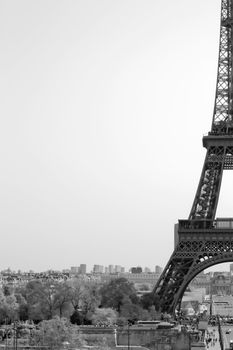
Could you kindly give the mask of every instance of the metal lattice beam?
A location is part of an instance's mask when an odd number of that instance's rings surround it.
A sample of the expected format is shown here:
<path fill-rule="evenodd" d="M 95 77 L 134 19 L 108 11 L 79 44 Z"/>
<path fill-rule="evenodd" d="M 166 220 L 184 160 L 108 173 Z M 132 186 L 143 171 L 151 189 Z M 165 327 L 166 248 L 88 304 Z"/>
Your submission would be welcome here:
<path fill-rule="evenodd" d="M 218 71 L 217 78 L 216 91 L 214 111 L 212 125 L 212 134 L 233 134 L 233 102 L 232 85 L 233 81 L 232 72 L 232 47 L 233 49 L 232 40 L 233 33 L 232 0 L 222 0 L 221 13 L 220 41 L 219 46 Z"/>

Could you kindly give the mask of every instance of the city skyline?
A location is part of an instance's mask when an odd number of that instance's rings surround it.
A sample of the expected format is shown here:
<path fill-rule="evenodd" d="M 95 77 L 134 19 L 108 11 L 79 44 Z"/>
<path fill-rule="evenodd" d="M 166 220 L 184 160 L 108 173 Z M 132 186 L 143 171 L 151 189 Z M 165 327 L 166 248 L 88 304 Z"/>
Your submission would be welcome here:
<path fill-rule="evenodd" d="M 202 135 L 210 130 L 213 111 L 218 57 L 220 0 L 213 0 L 189 2 L 182 0 L 162 2 L 150 0 L 98 1 L 65 1 L 57 0 L 32 2 L 28 0 L 1 2 L 1 32 L 0 39 L 2 54 L 0 58 L 2 103 L 0 108 L 2 117 L 1 140 L 1 172 L 0 227 L 3 239 L 0 257 L 0 267 L 16 269 L 42 271 L 50 268 L 59 270 L 64 266 L 75 266 L 75 261 L 84 261 L 91 267 L 96 261 L 101 265 L 107 265 L 109 261 L 129 268 L 133 266 L 165 266 L 174 247 L 174 227 L 178 219 L 184 219 L 188 217 L 197 187 L 205 153 L 201 142 Z M 224 175 L 217 216 L 233 217 L 229 193 L 229 188 L 233 188 L 233 176 L 230 172 Z"/>
<path fill-rule="evenodd" d="M 155 274 L 159 275 L 163 272 L 163 267 L 157 265 L 151 269 L 148 267 L 141 266 L 131 267 L 127 270 L 124 266 L 116 265 L 110 265 L 106 266 L 93 264 L 95 265 L 90 267 L 85 264 L 81 264 L 78 266 L 77 264 L 76 266 L 64 267 L 60 270 L 52 269 L 47 269 L 42 271 L 36 271 L 31 269 L 27 270 L 21 270 L 19 269 L 15 270 L 10 268 L 10 267 L 0 270 L 0 273 L 30 273 L 45 273 L 49 272 L 68 273 L 75 275 L 76 274 L 127 274 L 125 275 L 132 274 Z M 230 265 L 233 265 L 232 263 L 223 263 L 218 265 L 218 268 L 214 267 L 209 268 L 202 271 L 200 275 L 204 274 L 215 273 L 232 273 L 233 267 Z M 134 271 L 138 269 L 138 267 L 142 271 Z M 95 267 L 97 269 L 95 272 Z M 196 278 L 199 274 L 195 276 Z"/>
<path fill-rule="evenodd" d="M 161 273 L 162 269 L 163 268 L 157 265 L 152 268 L 150 268 L 146 266 L 132 266 L 128 269 L 124 266 L 118 265 L 114 265 L 110 264 L 106 266 L 102 265 L 94 264 L 93 266 L 89 266 L 86 264 L 81 264 L 77 265 L 68 267 L 64 267 L 60 270 L 52 269 L 47 269 L 43 271 L 35 271 L 32 269 L 26 270 L 23 272 L 31 272 L 29 271 L 35 272 L 56 271 L 70 271 L 75 273 L 81 271 L 85 273 L 100 272 L 108 273 L 127 272 L 131 272 L 132 269 L 136 269 L 139 268 L 141 269 L 143 273 L 152 272 Z M 20 269 L 13 270 L 9 265 L 7 268 L 0 269 L 0 272 L 5 271 L 10 271 L 14 272 L 21 271 Z M 100 269 L 103 271 L 95 271 L 95 269 L 99 270 Z"/>
<path fill-rule="evenodd" d="M 93 273 L 96 266 L 99 267 L 103 268 L 102 274 L 103 273 L 110 273 L 121 272 L 126 273 L 131 272 L 132 269 L 136 268 L 140 268 L 142 269 L 142 273 L 161 273 L 164 267 L 164 266 L 155 265 L 154 267 L 142 266 L 137 265 L 128 267 L 123 266 L 118 264 L 119 265 L 110 264 L 106 265 L 102 265 L 94 264 L 92 266 L 88 266 L 88 265 L 84 263 L 85 264 L 79 264 L 73 265 L 69 267 L 68 266 L 64 266 L 60 269 L 47 268 L 43 270 L 36 270 L 29 268 L 25 270 L 22 270 L 18 268 L 14 269 L 10 266 L 6 267 L 1 267 L 0 272 L 4 271 L 21 272 L 33 272 L 37 273 L 49 271 L 61 271 L 59 272 L 69 271 L 78 272 L 81 266 L 85 266 L 85 273 Z M 203 272 L 205 273 L 214 272 L 226 272 L 231 270 L 230 266 L 232 263 L 228 262 L 230 263 L 223 263 L 216 265 L 213 266 L 204 270 Z M 121 271 L 119 271 L 119 266 L 120 268 L 121 266 Z M 117 269 L 118 271 L 114 271 Z M 112 269 L 112 271 L 109 270 Z"/>

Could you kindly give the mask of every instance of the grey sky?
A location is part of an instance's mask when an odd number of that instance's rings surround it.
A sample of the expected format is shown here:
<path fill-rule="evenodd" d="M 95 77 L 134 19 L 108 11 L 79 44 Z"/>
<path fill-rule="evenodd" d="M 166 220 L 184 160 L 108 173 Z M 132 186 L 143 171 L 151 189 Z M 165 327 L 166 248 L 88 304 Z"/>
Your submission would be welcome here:
<path fill-rule="evenodd" d="M 137 265 L 148 266 L 165 265 L 173 249 L 173 227 L 179 218 L 187 218 L 189 213 L 198 183 L 205 154 L 201 141 L 202 135 L 210 130 L 214 99 L 217 68 L 220 14 L 220 0 L 75 0 L 57 0 L 17 1 L 0 1 L 0 61 L 1 119 L 0 138 L 1 166 L 0 227 L 3 241 L 1 245 L 0 268 L 45 270 L 49 268 L 60 269 L 86 262 L 91 270 L 93 264 L 119 264 L 127 268 Z M 231 173 L 224 175 L 220 204 L 223 216 L 232 216 L 230 201 L 227 197 L 227 186 L 233 183 Z"/>

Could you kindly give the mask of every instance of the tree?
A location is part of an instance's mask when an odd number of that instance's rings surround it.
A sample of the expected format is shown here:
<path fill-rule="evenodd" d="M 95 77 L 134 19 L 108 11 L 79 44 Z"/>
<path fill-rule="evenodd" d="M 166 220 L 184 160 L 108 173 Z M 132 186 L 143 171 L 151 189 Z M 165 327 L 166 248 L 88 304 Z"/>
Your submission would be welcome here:
<path fill-rule="evenodd" d="M 15 295 L 13 294 L 5 296 L 2 290 L 0 290 L 0 323 L 5 323 L 6 318 L 9 321 L 7 322 L 11 322 L 18 319 L 18 315 L 19 305 L 17 302 Z"/>
<path fill-rule="evenodd" d="M 47 280 L 38 291 L 38 296 L 40 297 L 41 301 L 41 309 L 42 309 L 45 316 L 45 319 L 52 319 L 56 312 L 58 305 L 57 301 L 56 296 L 58 285 L 58 283 L 53 280 Z"/>
<path fill-rule="evenodd" d="M 101 297 L 101 306 L 104 307 L 110 307 L 114 309 L 118 312 L 120 312 L 121 308 L 124 303 L 124 301 L 130 299 L 132 303 L 136 304 L 140 302 L 136 294 L 136 291 L 132 283 L 130 283 L 127 279 L 123 278 L 112 279 L 108 284 L 106 284 L 102 287 L 100 291 Z"/>
<path fill-rule="evenodd" d="M 27 302 L 25 298 L 21 293 L 16 291 L 15 295 L 16 299 L 17 302 L 19 306 L 18 311 L 19 316 L 19 320 L 24 321 L 28 320 L 29 319 L 28 308 Z"/>
<path fill-rule="evenodd" d="M 73 280 L 68 282 L 68 284 L 70 287 L 70 300 L 74 310 L 78 310 L 80 308 L 82 299 L 84 297 L 85 293 L 85 287 L 83 282 L 77 279 L 75 279 Z"/>
<path fill-rule="evenodd" d="M 100 325 L 111 326 L 115 324 L 116 324 L 117 319 L 118 315 L 116 311 L 110 308 L 96 308 L 91 318 L 93 326 L 94 325 Z"/>
<path fill-rule="evenodd" d="M 86 284 L 85 292 L 82 298 L 81 303 L 81 307 L 84 317 L 84 322 L 85 320 L 87 321 L 91 319 L 91 316 L 95 310 L 98 305 L 99 307 L 100 301 L 99 288 L 96 283 Z"/>
<path fill-rule="evenodd" d="M 62 319 L 58 317 L 54 317 L 56 318 L 49 320 L 45 320 L 39 323 L 37 330 L 34 330 L 33 335 L 33 343 L 42 346 L 48 346 L 52 348 L 57 346 L 57 347 L 62 345 L 62 342 L 67 341 L 69 338 L 69 333 L 68 329 L 67 320 L 66 319 Z"/>
<path fill-rule="evenodd" d="M 130 299 L 126 299 L 121 307 L 120 314 L 121 319 L 122 318 L 124 318 L 129 321 L 133 323 L 138 320 L 144 320 L 149 318 L 149 315 L 147 311 L 148 310 L 144 310 L 141 305 L 137 304 L 133 304 Z"/>
<path fill-rule="evenodd" d="M 83 334 L 80 334 L 79 328 L 75 325 L 76 326 L 72 325 L 69 328 L 69 342 L 72 348 L 73 346 L 75 349 L 80 348 L 86 345 L 86 343 L 82 335 Z"/>
<path fill-rule="evenodd" d="M 85 323 L 86 324 L 90 323 L 90 319 L 92 314 L 97 306 L 99 305 L 100 301 L 99 290 L 97 284 L 88 282 L 88 283 L 76 279 L 75 281 L 69 282 L 71 287 L 71 302 L 73 306 L 74 311 L 71 317 L 71 323 L 81 324 Z"/>
<path fill-rule="evenodd" d="M 56 289 L 59 283 L 53 280 L 48 280 L 44 282 L 35 280 L 29 282 L 26 287 L 25 294 L 24 296 L 28 304 L 28 308 L 29 318 L 37 322 L 46 319 L 51 319 L 56 313 L 57 308 L 58 310 L 58 305 L 57 300 L 55 297 L 56 293 Z"/>
<path fill-rule="evenodd" d="M 23 296 L 26 301 L 28 314 L 28 319 L 30 319 L 36 322 L 38 322 L 44 319 L 45 317 L 41 308 L 42 301 L 41 298 L 41 291 L 43 287 L 42 282 L 38 280 L 32 280 L 34 281 L 29 281 L 25 287 L 22 287 L 17 290 L 18 294 L 19 293 Z"/>
<path fill-rule="evenodd" d="M 150 290 L 150 286 L 149 285 L 145 283 L 146 284 L 141 284 L 138 289 L 140 291 L 149 291 Z"/>
<path fill-rule="evenodd" d="M 79 310 L 74 310 L 74 311 L 70 317 L 70 321 L 72 324 L 81 325 L 84 323 L 84 317 L 82 313 L 83 312 L 77 311 Z"/>
<path fill-rule="evenodd" d="M 5 296 L 9 296 L 9 295 L 13 294 L 14 291 L 12 286 L 7 284 L 3 286 L 3 292 Z"/>
<path fill-rule="evenodd" d="M 57 284 L 55 289 L 54 300 L 54 304 L 59 311 L 60 318 L 61 317 L 63 316 L 63 312 L 66 307 L 70 303 L 71 299 L 71 289 L 70 285 L 66 282 L 62 282 L 64 283 Z"/>
<path fill-rule="evenodd" d="M 6 311 L 8 316 L 7 317 L 12 321 L 16 320 L 18 319 L 18 315 L 19 305 L 17 302 L 15 295 L 10 295 L 6 296 L 6 301 L 5 305 Z"/>
<path fill-rule="evenodd" d="M 47 346 L 51 348 L 63 347 L 65 343 L 71 345 L 69 346 L 76 347 L 83 346 L 85 343 L 82 337 L 78 331 L 77 327 L 71 325 L 69 321 L 65 318 L 61 318 L 57 316 L 52 319 L 43 321 L 39 323 L 38 328 L 33 330 L 31 340 L 31 345 L 43 346 Z"/>
<path fill-rule="evenodd" d="M 141 303 L 143 307 L 144 308 L 148 310 L 153 306 L 154 306 L 156 311 L 159 311 L 160 307 L 160 299 L 158 295 L 157 294 L 155 295 L 152 293 L 146 293 L 148 294 L 144 294 L 141 298 Z"/>

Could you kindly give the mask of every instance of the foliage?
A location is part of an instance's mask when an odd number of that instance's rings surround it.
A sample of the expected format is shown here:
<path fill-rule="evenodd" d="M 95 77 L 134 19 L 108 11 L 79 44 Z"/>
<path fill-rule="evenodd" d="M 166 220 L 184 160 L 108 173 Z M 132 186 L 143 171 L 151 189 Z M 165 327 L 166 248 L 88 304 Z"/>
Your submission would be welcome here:
<path fill-rule="evenodd" d="M 93 326 L 94 325 L 101 325 L 110 326 L 116 324 L 117 318 L 118 316 L 116 311 L 110 308 L 96 308 L 91 318 Z"/>
<path fill-rule="evenodd" d="M 146 284 L 141 284 L 137 289 L 140 291 L 149 291 L 150 289 L 149 285 L 145 283 Z"/>
<path fill-rule="evenodd" d="M 10 285 L 4 285 L 2 290 L 4 295 L 7 296 L 11 296 L 9 295 L 13 294 L 13 287 Z"/>
<path fill-rule="evenodd" d="M 38 328 L 33 330 L 32 334 L 31 345 L 43 346 L 47 346 L 51 348 L 60 347 L 66 343 L 73 347 L 83 346 L 85 343 L 82 338 L 78 331 L 77 327 L 72 326 L 69 321 L 65 318 L 60 318 L 57 316 L 50 320 L 46 320 L 39 323 Z"/>
<path fill-rule="evenodd" d="M 76 348 L 76 349 L 81 347 L 85 345 L 86 344 L 84 338 L 83 340 L 83 336 L 81 335 L 77 326 L 71 325 L 69 328 L 70 332 L 69 333 L 69 340 L 70 346 Z"/>
<path fill-rule="evenodd" d="M 19 305 L 17 302 L 16 298 L 13 294 L 11 295 L 6 295 L 6 297 L 1 289 L 0 292 L 0 321 L 1 323 L 5 323 L 7 318 L 8 322 L 12 322 L 18 318 L 18 313 Z"/>
<path fill-rule="evenodd" d="M 69 283 L 71 288 L 70 293 L 70 300 L 73 306 L 74 311 L 71 317 L 71 322 L 78 324 L 86 324 L 90 323 L 90 318 L 96 307 L 100 304 L 100 300 L 99 289 L 96 283 L 87 283 L 80 281 L 77 279 Z"/>
<path fill-rule="evenodd" d="M 61 318 L 63 315 L 63 311 L 66 305 L 70 300 L 70 288 L 64 283 L 59 283 L 53 280 L 48 280 L 44 282 L 38 281 L 32 281 L 27 284 L 26 289 L 23 293 L 28 305 L 28 317 L 36 321 L 40 321 L 48 319 L 52 319 L 58 312 Z"/>
<path fill-rule="evenodd" d="M 84 283 L 78 279 L 74 279 L 70 281 L 69 280 L 68 284 L 70 288 L 70 299 L 71 303 L 73 306 L 74 310 L 78 310 L 81 306 L 82 300 L 85 294 L 85 283 Z"/>
<path fill-rule="evenodd" d="M 19 304 L 17 302 L 15 295 L 11 294 L 13 295 L 7 295 L 5 299 L 5 309 L 9 319 L 13 321 L 17 319 L 18 317 L 18 312 Z"/>
<path fill-rule="evenodd" d="M 60 346 L 63 342 L 68 340 L 69 336 L 67 324 L 67 320 L 56 317 L 56 318 L 47 321 L 43 321 L 39 324 L 40 338 L 40 343 L 41 345 L 41 339 L 44 346 L 45 345 L 51 347 Z"/>
<path fill-rule="evenodd" d="M 102 287 L 100 291 L 101 295 L 101 306 L 104 307 L 110 307 L 114 309 L 118 312 L 120 312 L 121 308 L 125 301 L 130 299 L 132 303 L 138 303 L 139 301 L 136 294 L 136 291 L 132 283 L 130 283 L 127 279 L 123 278 L 120 278 L 112 280 L 110 282 Z"/>
<path fill-rule="evenodd" d="M 82 299 L 81 303 L 81 307 L 83 312 L 86 319 L 89 319 L 89 315 L 93 313 L 95 310 L 98 305 L 99 307 L 100 302 L 99 287 L 98 289 L 97 284 L 94 283 L 86 285 L 85 292 Z"/>
<path fill-rule="evenodd" d="M 41 292 L 43 288 L 43 284 L 41 281 L 37 280 L 33 280 L 33 281 L 28 282 L 26 286 L 21 288 L 17 289 L 17 293 L 22 295 L 26 302 L 27 308 L 22 306 L 20 308 L 20 312 L 25 313 L 23 312 L 27 312 L 27 315 L 28 319 L 33 320 L 36 322 L 39 322 L 46 318 L 41 307 L 42 302 L 41 299 Z"/>
<path fill-rule="evenodd" d="M 70 301 L 71 297 L 71 288 L 69 284 L 65 282 L 63 283 L 59 283 L 54 286 L 55 287 L 54 298 L 54 305 L 59 311 L 59 316 L 62 317 L 63 315 L 64 310 L 66 309 Z"/>
<path fill-rule="evenodd" d="M 84 323 L 84 318 L 82 312 L 78 311 L 79 310 L 74 310 L 73 314 L 70 317 L 70 322 L 73 324 L 80 325 Z"/>
<path fill-rule="evenodd" d="M 148 310 L 153 306 L 154 306 L 155 310 L 158 311 L 159 311 L 160 307 L 160 299 L 158 295 L 153 295 L 153 293 L 148 293 L 144 295 L 143 295 L 141 299 L 142 307 Z"/>
<path fill-rule="evenodd" d="M 159 308 L 159 297 L 150 293 L 146 294 L 139 300 L 134 285 L 124 278 L 118 278 L 104 284 L 100 285 L 95 282 L 86 281 L 76 278 L 75 279 L 60 282 L 52 280 L 32 280 L 25 285 L 15 288 L 5 286 L 4 289 L 0 289 L 0 323 L 11 323 L 16 320 L 26 321 L 27 320 L 33 320 L 36 324 L 44 320 L 51 320 L 56 316 L 65 317 L 74 325 L 90 324 L 92 323 L 96 324 L 99 322 L 110 324 L 115 323 L 126 323 L 130 320 L 145 319 L 154 319 Z"/>
<path fill-rule="evenodd" d="M 134 323 L 136 321 L 140 319 L 141 320 L 148 319 L 149 316 L 147 311 L 143 309 L 141 305 L 135 304 L 134 304 L 129 300 L 127 301 L 125 301 L 120 310 L 120 316 Z"/>
<path fill-rule="evenodd" d="M 101 341 L 98 339 L 95 340 L 91 346 L 91 349 L 94 350 L 110 350 L 113 348 L 111 347 L 107 344 L 107 340 L 104 336 L 101 340 Z M 115 349 L 116 349 L 115 345 L 114 348 Z"/>

